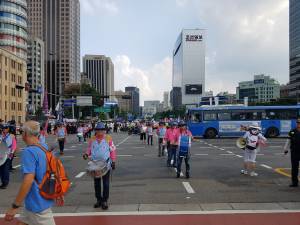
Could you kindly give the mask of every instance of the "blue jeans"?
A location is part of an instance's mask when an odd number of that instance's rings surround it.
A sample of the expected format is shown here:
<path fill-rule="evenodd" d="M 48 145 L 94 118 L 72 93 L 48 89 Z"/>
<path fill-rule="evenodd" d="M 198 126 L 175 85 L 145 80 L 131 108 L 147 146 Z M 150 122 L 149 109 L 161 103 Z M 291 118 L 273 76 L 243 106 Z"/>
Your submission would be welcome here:
<path fill-rule="evenodd" d="M 9 174 L 10 164 L 11 160 L 9 159 L 7 159 L 5 163 L 1 166 L 0 167 L 0 175 L 1 181 L 3 186 L 7 186 L 9 183 L 9 176 L 10 172 Z"/>
<path fill-rule="evenodd" d="M 171 161 L 173 158 L 173 166 L 174 166 L 178 165 L 176 163 L 177 154 L 176 156 L 177 148 L 179 146 L 175 145 L 170 145 L 170 147 L 168 149 L 168 158 L 167 165 L 169 166 L 171 165 Z"/>
<path fill-rule="evenodd" d="M 184 159 L 186 167 L 186 174 L 189 174 L 190 170 L 190 166 L 189 161 L 190 157 L 187 153 L 187 155 L 178 155 L 178 159 L 177 170 L 177 174 L 180 174 L 181 172 L 182 163 L 183 159 Z"/>
<path fill-rule="evenodd" d="M 98 202 L 107 202 L 109 197 L 110 181 L 110 170 L 106 175 L 101 178 L 95 178 L 94 181 L 95 196 Z"/>

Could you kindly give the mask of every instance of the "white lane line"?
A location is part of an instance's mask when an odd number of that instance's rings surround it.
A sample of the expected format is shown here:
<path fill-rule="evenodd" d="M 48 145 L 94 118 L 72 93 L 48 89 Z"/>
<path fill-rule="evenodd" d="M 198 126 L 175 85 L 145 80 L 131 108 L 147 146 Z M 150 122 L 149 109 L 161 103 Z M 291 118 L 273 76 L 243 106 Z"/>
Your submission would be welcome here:
<path fill-rule="evenodd" d="M 118 157 L 132 157 L 134 155 L 118 155 Z"/>
<path fill-rule="evenodd" d="M 208 154 L 194 154 L 197 156 L 206 156 L 210 154 Z"/>
<path fill-rule="evenodd" d="M 233 156 L 235 154 L 232 153 L 230 154 L 219 154 L 222 156 Z"/>
<path fill-rule="evenodd" d="M 211 144 L 209 144 L 207 145 L 213 147 L 213 145 Z"/>
<path fill-rule="evenodd" d="M 214 145 L 213 147 L 215 148 L 219 148 L 219 147 Z"/>
<path fill-rule="evenodd" d="M 180 175 L 182 178 L 184 176 L 182 172 L 181 171 Z M 174 169 L 177 174 L 177 168 L 174 168 Z"/>
<path fill-rule="evenodd" d="M 268 169 L 273 169 L 273 168 L 267 165 L 263 164 L 259 165 L 261 166 Z"/>
<path fill-rule="evenodd" d="M 198 147 L 201 149 L 213 148 L 214 147 L 209 147 L 205 146 L 207 147 Z"/>
<path fill-rule="evenodd" d="M 21 165 L 17 165 L 12 168 L 16 169 L 18 168 L 21 167 Z"/>
<path fill-rule="evenodd" d="M 71 148 L 76 148 L 76 146 L 71 146 Z"/>
<path fill-rule="evenodd" d="M 264 156 L 266 154 L 257 154 L 257 156 Z"/>
<path fill-rule="evenodd" d="M 223 148 L 219 148 L 219 150 L 224 151 L 226 150 Z"/>
<path fill-rule="evenodd" d="M 80 172 L 79 174 L 74 177 L 76 178 L 80 178 L 86 174 L 86 172 Z"/>
<path fill-rule="evenodd" d="M 115 146 L 117 147 L 119 146 L 128 140 L 131 136 L 126 137 L 123 141 L 122 141 Z"/>
<path fill-rule="evenodd" d="M 229 151 L 225 151 L 229 154 L 233 154 L 233 152 Z"/>
<path fill-rule="evenodd" d="M 142 147 L 141 146 L 137 147 L 131 147 L 134 149 L 144 149 L 146 147 Z"/>
<path fill-rule="evenodd" d="M 284 153 L 275 153 L 275 155 L 284 155 Z"/>
<path fill-rule="evenodd" d="M 191 186 L 189 182 L 182 182 L 183 185 L 186 190 L 189 194 L 194 194 L 195 192 L 193 188 Z"/>
<path fill-rule="evenodd" d="M 236 155 L 237 157 L 242 158 L 244 157 L 240 155 Z"/>

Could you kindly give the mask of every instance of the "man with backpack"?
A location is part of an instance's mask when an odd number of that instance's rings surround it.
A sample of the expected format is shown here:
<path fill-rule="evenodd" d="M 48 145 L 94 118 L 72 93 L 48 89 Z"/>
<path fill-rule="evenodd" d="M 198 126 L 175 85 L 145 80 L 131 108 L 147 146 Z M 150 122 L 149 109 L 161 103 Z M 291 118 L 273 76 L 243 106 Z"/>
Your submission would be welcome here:
<path fill-rule="evenodd" d="M 7 212 L 5 218 L 6 221 L 12 221 L 19 210 L 22 206 L 23 201 L 25 200 L 24 209 L 20 217 L 18 218 L 20 222 L 17 224 L 32 224 L 36 225 L 40 224 L 47 225 L 55 225 L 51 209 L 54 203 L 54 199 L 46 199 L 41 195 L 41 191 L 39 186 L 43 181 L 46 175 L 48 167 L 47 164 L 48 164 L 46 155 L 43 151 L 43 148 L 48 150 L 48 146 L 45 144 L 41 144 L 42 148 L 40 147 L 39 139 L 40 131 L 40 123 L 33 121 L 29 121 L 24 123 L 22 137 L 27 146 L 23 151 L 21 159 L 22 165 L 23 178 L 23 182 L 15 200 L 12 204 L 11 208 Z"/>
<path fill-rule="evenodd" d="M 111 169 L 115 170 L 116 154 L 116 148 L 113 142 L 112 137 L 106 134 L 105 124 L 100 122 L 96 125 L 95 130 L 95 136 L 90 139 L 87 151 L 83 156 L 84 160 L 90 158 L 91 162 L 96 164 L 101 162 L 104 167 L 100 169 L 105 172 L 99 174 L 100 170 L 94 171 L 94 180 L 95 196 L 98 201 L 94 204 L 94 208 L 100 208 L 100 207 L 104 210 L 108 210 L 108 203 L 110 184 L 110 177 Z M 103 186 L 101 185 L 103 182 Z M 96 175 L 97 172 L 97 177 Z M 103 194 L 102 192 L 103 189 Z"/>
<path fill-rule="evenodd" d="M 187 128 L 185 122 L 180 122 L 179 125 L 179 129 L 178 148 L 179 148 L 177 166 L 177 178 L 181 177 L 180 176 L 182 163 L 183 159 L 184 159 L 186 167 L 186 178 L 189 179 L 190 177 L 190 166 L 189 162 L 190 156 L 190 151 L 192 139 L 192 135 L 190 131 Z"/>

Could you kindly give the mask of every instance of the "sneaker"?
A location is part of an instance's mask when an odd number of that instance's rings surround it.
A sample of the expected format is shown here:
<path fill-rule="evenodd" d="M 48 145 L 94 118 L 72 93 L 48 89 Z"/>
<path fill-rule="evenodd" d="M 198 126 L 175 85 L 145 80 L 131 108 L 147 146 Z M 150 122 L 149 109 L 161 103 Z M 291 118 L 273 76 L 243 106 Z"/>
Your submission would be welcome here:
<path fill-rule="evenodd" d="M 178 173 L 177 172 L 176 178 L 180 178 L 180 174 Z"/>
<path fill-rule="evenodd" d="M 108 208 L 108 203 L 107 202 L 103 202 L 102 204 L 102 208 L 103 210 L 107 210 Z"/>
<path fill-rule="evenodd" d="M 186 173 L 186 179 L 189 179 L 190 178 L 190 174 L 188 173 Z"/>
<path fill-rule="evenodd" d="M 102 205 L 103 204 L 99 201 L 98 201 L 94 204 L 94 208 L 100 208 Z"/>
<path fill-rule="evenodd" d="M 289 187 L 298 187 L 298 184 L 290 184 Z"/>
<path fill-rule="evenodd" d="M 9 185 L 2 185 L 1 184 L 0 189 L 4 190 L 8 188 L 6 187 Z"/>
<path fill-rule="evenodd" d="M 258 176 L 258 174 L 254 172 L 251 172 L 250 175 L 252 177 Z"/>
<path fill-rule="evenodd" d="M 248 171 L 246 170 L 241 170 L 241 174 L 247 175 L 248 173 Z"/>

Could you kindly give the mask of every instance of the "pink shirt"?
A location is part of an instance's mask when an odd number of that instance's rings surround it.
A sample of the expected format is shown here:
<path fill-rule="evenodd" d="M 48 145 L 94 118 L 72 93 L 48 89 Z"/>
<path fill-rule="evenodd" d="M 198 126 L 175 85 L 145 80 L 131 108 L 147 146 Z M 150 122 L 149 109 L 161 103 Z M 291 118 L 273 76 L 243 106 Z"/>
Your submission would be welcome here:
<path fill-rule="evenodd" d="M 170 144 L 174 145 L 178 145 L 178 142 L 180 134 L 179 129 L 177 128 L 171 129 L 173 128 L 168 128 L 170 129 L 167 129 L 165 136 L 165 140 L 170 142 Z"/>
<path fill-rule="evenodd" d="M 116 148 L 113 142 L 112 138 L 111 138 L 108 144 L 109 144 L 110 150 L 110 157 L 113 162 L 115 162 L 117 157 L 116 152 Z M 86 152 L 87 155 L 90 156 L 91 156 L 91 151 L 92 143 L 95 141 L 101 142 L 102 139 L 99 139 L 95 137 L 93 138 L 89 141 L 88 148 Z M 107 136 L 102 137 L 105 139 L 106 137 Z"/>

